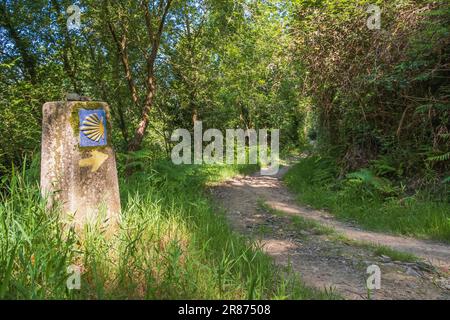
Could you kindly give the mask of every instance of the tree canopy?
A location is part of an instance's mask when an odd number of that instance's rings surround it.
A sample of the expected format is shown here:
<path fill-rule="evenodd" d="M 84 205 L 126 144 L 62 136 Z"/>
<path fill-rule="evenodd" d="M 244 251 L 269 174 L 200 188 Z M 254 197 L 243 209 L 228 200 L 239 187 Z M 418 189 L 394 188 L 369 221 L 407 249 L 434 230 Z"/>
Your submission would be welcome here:
<path fill-rule="evenodd" d="M 0 133 L 3 138 L 0 147 L 2 172 L 8 171 L 11 163 L 19 163 L 24 155 L 34 152 L 40 140 L 41 105 L 46 101 L 63 99 L 66 92 L 74 92 L 110 103 L 114 124 L 114 142 L 119 152 L 131 152 L 143 149 L 150 150 L 155 157 L 166 156 L 170 146 L 169 133 L 176 128 L 192 128 L 194 120 L 203 120 L 205 128 L 281 128 L 282 146 L 303 145 L 312 137 L 317 137 L 321 148 L 340 161 L 344 172 L 365 166 L 373 160 L 383 158 L 384 164 L 400 174 L 414 175 L 425 166 L 441 177 L 448 171 L 449 149 L 449 11 L 447 2 L 410 0 L 398 1 L 374 1 L 381 9 L 381 30 L 371 30 L 366 26 L 371 1 L 300 0 L 292 1 L 215 0 L 103 1 L 4 1 L 0 5 L 0 107 Z M 68 29 L 67 22 L 73 13 L 66 11 L 73 3 L 80 8 L 80 29 Z"/>

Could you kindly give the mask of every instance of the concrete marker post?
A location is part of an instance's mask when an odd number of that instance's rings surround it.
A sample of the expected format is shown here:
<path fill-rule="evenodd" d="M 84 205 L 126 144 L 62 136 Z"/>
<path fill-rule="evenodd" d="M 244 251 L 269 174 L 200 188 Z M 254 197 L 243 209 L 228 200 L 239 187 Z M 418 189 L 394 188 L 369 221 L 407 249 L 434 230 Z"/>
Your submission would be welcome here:
<path fill-rule="evenodd" d="M 87 101 L 83 98 L 83 101 L 67 101 L 47 102 L 43 106 L 41 161 L 41 191 L 44 197 L 48 198 L 49 207 L 58 203 L 61 207 L 65 219 L 69 225 L 74 226 L 77 232 L 81 232 L 86 224 L 100 223 L 108 235 L 115 232 L 120 215 L 120 200 L 115 156 L 111 143 L 111 120 L 108 105 L 103 102 Z"/>

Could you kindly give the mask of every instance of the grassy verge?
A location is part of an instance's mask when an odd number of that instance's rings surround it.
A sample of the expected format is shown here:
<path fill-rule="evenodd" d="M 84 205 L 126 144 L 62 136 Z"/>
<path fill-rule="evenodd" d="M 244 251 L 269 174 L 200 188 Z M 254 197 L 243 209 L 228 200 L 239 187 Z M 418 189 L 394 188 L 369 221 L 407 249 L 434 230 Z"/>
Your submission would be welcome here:
<path fill-rule="evenodd" d="M 334 234 L 331 238 L 332 240 L 352 246 L 357 247 L 363 248 L 371 251 L 374 255 L 379 256 L 386 256 L 390 258 L 394 261 L 405 262 L 417 262 L 422 260 L 413 254 L 403 251 L 399 251 L 388 246 L 376 244 L 368 242 L 362 241 L 352 240 L 341 234 Z"/>
<path fill-rule="evenodd" d="M 310 157 L 302 160 L 291 169 L 284 178 L 288 187 L 297 194 L 300 203 L 308 204 L 318 209 L 327 209 L 338 218 L 354 222 L 370 230 L 383 231 L 450 242 L 450 203 L 427 200 L 419 194 L 411 196 L 406 196 L 401 193 L 392 192 L 393 188 L 380 178 L 371 176 L 367 171 L 361 171 L 358 175 L 354 174 L 340 180 L 336 179 L 336 172 L 331 161 L 315 157 Z"/>
<path fill-rule="evenodd" d="M 419 261 L 419 258 L 412 254 L 405 252 L 398 251 L 386 246 L 380 246 L 380 245 L 375 247 L 375 254 L 379 256 L 385 256 L 389 257 L 393 260 L 395 261 L 410 262 L 414 262 Z"/>
<path fill-rule="evenodd" d="M 59 212 L 45 210 L 45 203 L 40 199 L 37 181 L 28 179 L 27 171 L 16 172 L 8 179 L 3 180 L 0 209 L 0 298 L 5 299 L 231 299 L 311 299 L 334 298 L 333 293 L 323 293 L 304 287 L 299 279 L 284 270 L 278 270 L 270 259 L 252 242 L 230 231 L 223 214 L 216 212 L 203 192 L 204 184 L 255 168 L 232 166 L 224 167 L 202 166 L 174 166 L 167 162 L 158 162 L 128 179 L 120 181 L 123 213 L 120 231 L 111 239 L 106 239 L 100 229 L 88 228 L 82 238 L 71 232 L 64 232 L 59 219 Z M 70 274 L 66 269 L 71 265 L 75 265 L 82 269 L 80 290 L 67 290 L 66 282 Z"/>

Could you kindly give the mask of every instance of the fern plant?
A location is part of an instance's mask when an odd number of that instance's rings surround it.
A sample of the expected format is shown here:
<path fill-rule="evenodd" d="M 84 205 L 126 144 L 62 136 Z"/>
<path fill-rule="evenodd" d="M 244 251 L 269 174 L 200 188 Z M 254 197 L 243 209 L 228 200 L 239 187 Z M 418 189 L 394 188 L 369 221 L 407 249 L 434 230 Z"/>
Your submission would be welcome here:
<path fill-rule="evenodd" d="M 450 159 L 450 152 L 449 152 L 438 155 L 432 156 L 431 156 L 427 158 L 428 161 L 439 162 L 449 161 Z"/>
<path fill-rule="evenodd" d="M 357 185 L 361 185 L 367 188 L 371 188 L 380 193 L 385 194 L 391 194 L 397 191 L 396 189 L 388 179 L 379 177 L 374 174 L 371 170 L 365 168 L 358 171 L 350 173 L 346 175 L 347 181 L 350 184 Z"/>

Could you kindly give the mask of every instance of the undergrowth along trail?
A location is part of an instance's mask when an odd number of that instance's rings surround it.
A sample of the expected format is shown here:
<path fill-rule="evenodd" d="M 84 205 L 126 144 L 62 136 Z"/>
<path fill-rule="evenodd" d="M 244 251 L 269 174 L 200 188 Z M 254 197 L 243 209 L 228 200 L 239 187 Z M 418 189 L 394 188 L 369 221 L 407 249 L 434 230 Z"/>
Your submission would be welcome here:
<path fill-rule="evenodd" d="M 40 196 L 35 172 L 26 171 L 14 172 L 8 180 L 4 179 L 4 191 L 0 203 L 0 298 L 7 299 L 241 299 L 285 299 L 328 298 L 332 296 L 305 287 L 298 279 L 280 273 L 269 257 L 250 241 L 233 232 L 228 226 L 223 215 L 215 210 L 203 192 L 206 181 L 217 181 L 255 168 L 232 166 L 222 167 L 176 166 L 165 160 L 152 164 L 129 179 L 120 181 L 122 200 L 122 220 L 119 232 L 111 239 L 106 238 L 101 230 L 95 226 L 87 227 L 81 238 L 72 232 L 64 232 L 58 210 L 48 212 Z M 68 278 L 67 268 L 73 264 L 82 270 L 80 290 L 68 290 L 65 283 Z"/>

